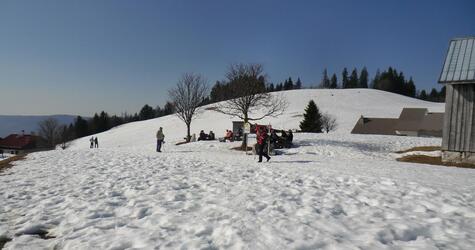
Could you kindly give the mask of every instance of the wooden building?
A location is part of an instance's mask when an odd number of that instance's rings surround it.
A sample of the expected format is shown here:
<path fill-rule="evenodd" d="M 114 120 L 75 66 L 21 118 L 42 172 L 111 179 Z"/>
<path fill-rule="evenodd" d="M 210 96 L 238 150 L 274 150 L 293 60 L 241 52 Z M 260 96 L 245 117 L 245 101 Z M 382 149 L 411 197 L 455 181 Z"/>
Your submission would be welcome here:
<path fill-rule="evenodd" d="M 446 162 L 458 162 L 475 163 L 475 37 L 457 38 L 450 41 L 449 47 L 442 71 L 438 82 L 446 85 L 446 101 L 444 121 L 442 148 L 442 160 Z"/>

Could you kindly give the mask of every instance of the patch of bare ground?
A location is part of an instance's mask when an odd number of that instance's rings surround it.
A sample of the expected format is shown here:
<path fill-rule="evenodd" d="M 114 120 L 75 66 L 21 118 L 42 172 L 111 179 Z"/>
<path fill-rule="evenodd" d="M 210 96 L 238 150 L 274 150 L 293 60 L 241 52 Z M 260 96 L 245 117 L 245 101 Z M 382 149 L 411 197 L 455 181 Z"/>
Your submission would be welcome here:
<path fill-rule="evenodd" d="M 22 155 L 17 155 L 0 161 L 0 172 L 2 172 L 4 170 L 13 166 L 12 163 L 12 162 L 22 160 L 26 157 L 26 154 Z"/>
<path fill-rule="evenodd" d="M 397 161 L 404 162 L 416 163 L 425 164 L 436 165 L 453 167 L 466 168 L 471 168 L 475 169 L 475 164 L 463 163 L 452 163 L 442 162 L 442 160 L 440 156 L 434 157 L 435 156 L 417 155 L 408 155 L 397 159 Z M 420 151 L 422 150 L 418 150 L 416 151 Z"/>
<path fill-rule="evenodd" d="M 411 152 L 418 151 L 425 151 L 423 152 L 437 151 L 441 150 L 441 147 L 439 146 L 418 146 L 420 147 L 415 147 L 405 150 L 400 151 L 396 151 L 396 153 L 400 153 L 398 154 Z"/>
<path fill-rule="evenodd" d="M 242 151 L 246 151 L 244 147 L 240 146 L 231 148 L 233 150 Z M 249 146 L 247 147 L 247 151 L 252 151 L 253 148 Z"/>

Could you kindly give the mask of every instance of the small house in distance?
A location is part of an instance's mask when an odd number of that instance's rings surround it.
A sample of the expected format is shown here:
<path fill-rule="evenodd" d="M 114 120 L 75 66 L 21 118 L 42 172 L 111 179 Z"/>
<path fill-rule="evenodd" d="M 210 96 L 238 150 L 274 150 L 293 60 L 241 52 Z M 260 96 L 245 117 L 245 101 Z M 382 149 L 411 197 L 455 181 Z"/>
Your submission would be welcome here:
<path fill-rule="evenodd" d="M 10 135 L 0 140 L 0 150 L 6 153 L 13 154 L 21 154 L 37 150 L 43 144 L 42 140 L 39 136 L 22 134 L 21 135 L 17 134 L 10 134 Z"/>
<path fill-rule="evenodd" d="M 370 118 L 361 116 L 351 132 L 353 134 L 367 134 L 390 135 L 412 136 L 431 137 L 442 137 L 443 117 L 444 113 L 431 113 L 425 108 L 404 108 L 398 118 Z"/>
<path fill-rule="evenodd" d="M 442 71 L 438 82 L 446 85 L 446 100 L 442 146 L 442 161 L 447 162 L 475 163 L 475 64 L 475 37 L 470 37 L 466 38 L 457 38 L 450 41 L 449 47 Z"/>

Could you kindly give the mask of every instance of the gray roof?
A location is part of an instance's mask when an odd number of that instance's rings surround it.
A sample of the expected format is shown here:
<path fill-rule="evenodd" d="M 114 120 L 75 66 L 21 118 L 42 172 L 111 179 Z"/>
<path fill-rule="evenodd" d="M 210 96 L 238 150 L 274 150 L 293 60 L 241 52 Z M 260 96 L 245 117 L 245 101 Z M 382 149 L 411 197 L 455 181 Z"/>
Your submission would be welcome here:
<path fill-rule="evenodd" d="M 369 134 L 392 135 L 401 134 L 403 135 L 407 132 L 416 132 L 421 135 L 442 137 L 444 113 L 428 113 L 426 108 L 404 108 L 398 118 L 373 118 L 361 117 L 355 125 L 351 133 L 356 134 Z"/>
<path fill-rule="evenodd" d="M 397 123 L 398 119 L 394 118 L 374 118 L 360 117 L 356 124 L 351 132 L 353 134 L 368 134 L 391 135 L 396 135 L 395 130 L 395 126 Z"/>
<path fill-rule="evenodd" d="M 422 120 L 427 113 L 428 113 L 428 110 L 425 108 L 403 108 L 403 109 L 399 117 L 399 120 L 406 121 L 415 121 Z"/>
<path fill-rule="evenodd" d="M 449 47 L 442 71 L 439 80 L 440 83 L 475 83 L 475 37 L 468 37 L 466 38 L 457 38 L 450 41 Z"/>

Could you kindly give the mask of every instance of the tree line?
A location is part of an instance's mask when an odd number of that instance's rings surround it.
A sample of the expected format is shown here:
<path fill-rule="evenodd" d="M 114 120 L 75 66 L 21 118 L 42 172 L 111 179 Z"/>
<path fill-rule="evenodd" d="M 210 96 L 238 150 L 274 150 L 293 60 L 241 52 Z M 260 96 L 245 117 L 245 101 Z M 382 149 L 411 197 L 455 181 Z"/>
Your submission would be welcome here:
<path fill-rule="evenodd" d="M 445 86 L 439 91 L 433 87 L 429 94 L 424 90 L 417 90 L 414 80 L 410 76 L 408 80 L 403 72 L 389 66 L 388 69 L 383 71 L 382 72 L 378 69 L 375 75 L 370 82 L 369 74 L 365 66 L 363 69 L 359 72 L 355 67 L 349 75 L 348 70 L 349 69 L 345 68 L 342 70 L 340 82 L 335 72 L 330 78 L 326 69 L 323 72 L 321 81 L 317 87 L 320 88 L 333 89 L 340 88 L 344 89 L 353 88 L 371 88 L 385 91 L 433 102 L 445 102 Z"/>

